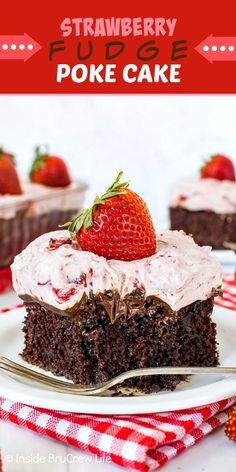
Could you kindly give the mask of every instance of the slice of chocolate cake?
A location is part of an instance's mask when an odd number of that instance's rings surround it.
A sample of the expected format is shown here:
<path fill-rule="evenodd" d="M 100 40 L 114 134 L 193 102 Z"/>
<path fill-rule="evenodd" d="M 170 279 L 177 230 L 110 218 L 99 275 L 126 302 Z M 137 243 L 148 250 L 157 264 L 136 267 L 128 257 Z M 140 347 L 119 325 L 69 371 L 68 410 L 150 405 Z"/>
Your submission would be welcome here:
<path fill-rule="evenodd" d="M 201 245 L 209 245 L 216 249 L 225 249 L 225 243 L 232 242 L 236 242 L 236 189 L 235 172 L 233 163 L 228 157 L 221 155 L 215 155 L 205 162 L 200 172 L 200 179 L 177 183 L 174 187 L 172 192 L 169 211 L 170 217 L 171 229 L 178 230 L 183 230 L 188 234 L 192 235 L 197 243 Z"/>
<path fill-rule="evenodd" d="M 12 263 L 15 256 L 27 246 L 32 240 L 44 233 L 55 230 L 64 219 L 71 218 L 81 209 L 85 197 L 86 185 L 82 183 L 73 182 L 66 188 L 54 188 L 28 182 L 22 182 L 22 187 L 23 193 L 20 195 L 0 195 L 0 245 L 1 249 L 0 256 L 0 268 L 5 267 Z"/>
<path fill-rule="evenodd" d="M 7 267 L 13 262 L 15 256 L 20 252 L 33 240 L 44 233 L 56 230 L 62 221 L 73 218 L 82 208 L 87 187 L 84 183 L 71 180 L 67 166 L 63 159 L 57 156 L 50 156 L 47 149 L 43 152 L 37 147 L 28 177 L 23 178 L 19 176 L 13 155 L 0 148 L 0 269 Z"/>
<path fill-rule="evenodd" d="M 153 366 L 214 366 L 218 364 L 218 355 L 216 345 L 216 327 L 211 318 L 214 296 L 218 293 L 221 283 L 221 269 L 209 247 L 200 247 L 194 243 L 193 239 L 182 232 L 172 231 L 157 234 L 157 248 L 153 255 L 137 260 L 127 261 L 108 259 L 91 252 L 82 250 L 76 241 L 67 230 L 45 234 L 34 241 L 16 258 L 12 267 L 14 288 L 19 296 L 23 299 L 27 312 L 24 324 L 25 344 L 22 356 L 27 362 L 68 378 L 77 383 L 86 384 L 101 382 L 130 369 Z M 125 385 L 146 392 L 151 392 L 166 389 L 174 390 L 181 379 L 180 375 L 147 377 L 131 380 Z"/>

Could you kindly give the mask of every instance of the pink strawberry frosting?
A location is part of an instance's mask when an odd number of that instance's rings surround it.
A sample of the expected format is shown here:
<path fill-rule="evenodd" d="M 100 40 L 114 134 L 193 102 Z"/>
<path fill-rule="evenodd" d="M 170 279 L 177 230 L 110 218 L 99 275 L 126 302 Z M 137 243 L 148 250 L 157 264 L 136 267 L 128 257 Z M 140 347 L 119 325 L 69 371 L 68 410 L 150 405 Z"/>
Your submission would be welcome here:
<path fill-rule="evenodd" d="M 170 202 L 170 207 L 182 207 L 191 211 L 206 210 L 212 211 L 219 214 L 232 213 L 236 213 L 236 182 L 225 180 L 221 181 L 214 179 L 206 178 L 208 179 L 201 179 L 176 183 L 173 189 Z"/>
<path fill-rule="evenodd" d="M 38 215 L 46 213 L 50 211 L 57 210 L 66 211 L 72 209 L 79 209 L 83 203 L 86 186 L 76 182 L 72 182 L 68 187 L 60 188 L 53 187 L 32 183 L 28 181 L 24 181 L 21 183 L 23 191 L 23 195 L 0 195 L 0 218 L 7 219 L 14 218 L 17 212 L 21 210 L 26 210 L 26 216 L 32 217 Z"/>
<path fill-rule="evenodd" d="M 44 234 L 31 243 L 24 251 L 15 258 L 12 268 L 14 288 L 19 296 L 28 295 L 34 299 L 48 304 L 62 310 L 67 310 L 80 301 L 84 293 L 89 295 L 91 290 L 94 294 L 108 290 L 117 290 L 123 297 L 137 288 L 145 289 L 146 296 L 155 295 L 165 302 L 175 311 L 198 300 L 204 300 L 211 296 L 221 285 L 222 273 L 221 267 L 216 258 L 211 253 L 211 247 L 199 247 L 191 237 L 180 231 L 168 231 L 157 234 L 158 243 L 156 253 L 151 257 L 129 262 L 114 260 L 108 260 L 93 253 L 81 250 L 71 239 L 68 230 L 63 230 Z"/>

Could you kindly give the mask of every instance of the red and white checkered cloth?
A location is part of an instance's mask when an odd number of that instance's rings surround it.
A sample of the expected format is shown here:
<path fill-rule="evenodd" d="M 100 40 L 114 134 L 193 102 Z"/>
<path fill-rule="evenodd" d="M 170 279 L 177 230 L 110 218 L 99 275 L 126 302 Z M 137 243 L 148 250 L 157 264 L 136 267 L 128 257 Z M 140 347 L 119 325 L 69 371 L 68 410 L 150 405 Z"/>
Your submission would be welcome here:
<path fill-rule="evenodd" d="M 230 411 L 236 403 L 236 396 L 229 399 L 201 407 L 179 411 L 141 415 L 115 416 L 107 416 L 67 413 L 37 408 L 0 398 L 0 419 L 12 422 L 39 433 L 59 440 L 97 455 L 122 466 L 146 472 L 157 469 L 189 447 L 195 444 L 207 435 L 217 429 L 226 422 Z M 223 296 L 216 299 L 216 304 L 228 308 L 236 310 L 236 288 L 233 284 L 234 279 L 233 275 L 224 275 Z M 9 311 L 6 308 L 3 312 Z"/>
<path fill-rule="evenodd" d="M 0 418 L 12 422 L 29 429 L 98 455 L 122 466 L 143 471 L 152 471 L 163 465 L 171 459 L 199 441 L 208 434 L 217 429 L 226 422 L 230 410 L 236 403 L 236 396 L 227 400 L 217 402 L 207 406 L 175 412 L 143 415 L 121 416 L 100 416 L 80 414 L 72 414 L 35 408 L 0 398 Z"/>
<path fill-rule="evenodd" d="M 236 281 L 235 274 L 224 274 L 223 279 L 223 294 L 221 297 L 217 297 L 215 300 L 215 304 L 219 306 L 233 310 L 236 310 Z"/>

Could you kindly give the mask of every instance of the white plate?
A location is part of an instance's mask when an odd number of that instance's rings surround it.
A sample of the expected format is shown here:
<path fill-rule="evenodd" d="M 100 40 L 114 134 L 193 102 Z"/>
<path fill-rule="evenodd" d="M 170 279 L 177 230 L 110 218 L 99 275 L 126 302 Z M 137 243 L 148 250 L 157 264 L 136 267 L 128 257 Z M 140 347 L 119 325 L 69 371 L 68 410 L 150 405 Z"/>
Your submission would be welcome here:
<path fill-rule="evenodd" d="M 209 403 L 236 395 L 236 377 L 225 377 L 217 375 L 197 375 L 191 378 L 190 382 L 181 384 L 174 392 L 162 392 L 150 395 L 137 397 L 88 397 L 57 393 L 46 388 L 23 382 L 0 372 L 0 396 L 30 405 L 51 409 L 92 414 L 125 414 L 159 412 L 171 410 L 178 410 L 198 406 Z M 23 345 L 22 323 L 26 311 L 22 308 L 0 315 L 0 354 L 25 365 L 18 353 L 22 351 Z M 236 312 L 216 307 L 214 311 L 213 319 L 217 322 L 221 364 L 227 366 L 236 366 Z"/>

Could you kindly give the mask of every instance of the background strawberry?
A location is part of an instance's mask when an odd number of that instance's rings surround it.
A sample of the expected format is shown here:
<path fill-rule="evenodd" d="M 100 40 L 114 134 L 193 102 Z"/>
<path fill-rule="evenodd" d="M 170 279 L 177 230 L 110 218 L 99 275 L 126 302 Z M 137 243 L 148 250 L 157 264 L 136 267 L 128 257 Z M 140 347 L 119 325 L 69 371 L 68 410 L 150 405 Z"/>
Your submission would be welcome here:
<path fill-rule="evenodd" d="M 225 426 L 225 433 L 230 440 L 236 441 L 236 410 L 235 410 L 230 414 Z"/>
<path fill-rule="evenodd" d="M 34 160 L 32 166 L 30 173 L 30 178 L 32 182 L 54 187 L 65 187 L 69 185 L 71 181 L 69 174 L 68 169 L 64 161 L 59 157 L 51 155 L 48 153 L 41 153 L 39 146 L 36 149 L 36 155 Z"/>
<path fill-rule="evenodd" d="M 235 181 L 235 171 L 233 163 L 229 158 L 223 155 L 218 154 L 213 156 L 202 166 L 200 173 L 201 171 L 201 178 L 213 178 L 219 180 L 228 180 Z"/>
<path fill-rule="evenodd" d="M 0 152 L 0 194 L 4 195 L 6 194 L 13 195 L 17 195 L 22 194 L 22 191 L 18 175 L 15 167 L 13 154 L 6 153 L 1 147 Z"/>
<path fill-rule="evenodd" d="M 83 250 L 89 251 L 109 259 L 115 259 L 129 261 L 148 257 L 154 254 L 156 250 L 156 237 L 151 217 L 148 209 L 144 201 L 134 192 L 128 188 L 130 182 L 121 183 L 120 180 L 122 173 L 120 173 L 115 181 L 101 197 L 96 197 L 92 207 L 84 211 L 74 220 L 62 226 L 68 228 L 74 238 L 75 237 Z"/>
<path fill-rule="evenodd" d="M 5 151 L 1 146 L 0 148 L 0 156 L 4 156 L 7 160 L 7 157 L 14 165 L 15 163 L 15 159 L 14 155 L 10 153 Z"/>
<path fill-rule="evenodd" d="M 6 267 L 4 268 L 0 268 L 0 294 L 11 288 L 12 288 L 12 276 L 10 267 Z"/>

